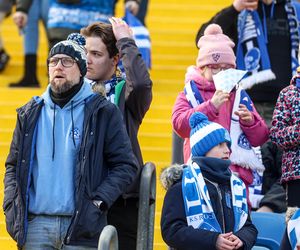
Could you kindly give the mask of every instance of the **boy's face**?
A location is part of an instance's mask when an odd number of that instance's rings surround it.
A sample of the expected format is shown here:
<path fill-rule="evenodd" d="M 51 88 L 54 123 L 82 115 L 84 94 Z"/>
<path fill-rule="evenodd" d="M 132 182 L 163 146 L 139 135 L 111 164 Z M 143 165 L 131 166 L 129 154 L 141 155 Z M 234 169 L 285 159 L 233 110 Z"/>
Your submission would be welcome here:
<path fill-rule="evenodd" d="M 217 145 L 207 152 L 205 156 L 208 157 L 212 157 L 227 160 L 229 159 L 230 151 L 230 149 L 228 147 L 226 142 L 224 142 Z"/>

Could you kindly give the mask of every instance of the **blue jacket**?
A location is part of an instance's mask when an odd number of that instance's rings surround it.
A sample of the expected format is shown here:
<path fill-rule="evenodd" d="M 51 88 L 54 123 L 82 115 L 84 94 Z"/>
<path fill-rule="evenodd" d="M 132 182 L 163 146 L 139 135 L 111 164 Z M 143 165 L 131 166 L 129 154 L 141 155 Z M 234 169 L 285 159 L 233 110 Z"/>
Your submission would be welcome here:
<path fill-rule="evenodd" d="M 117 107 L 98 94 L 94 94 L 86 100 L 84 111 L 84 127 L 82 141 L 76 163 L 75 188 L 75 210 L 69 227 L 64 242 L 69 245 L 80 245 L 92 247 L 97 247 L 99 236 L 103 228 L 106 224 L 106 212 L 102 212 L 93 204 L 93 200 L 103 200 L 110 207 L 113 203 L 124 191 L 136 176 L 137 167 L 137 163 L 133 155 L 129 139 L 125 128 L 122 122 L 121 114 Z M 45 104 L 41 98 L 36 97 L 18 110 L 17 123 L 14 132 L 9 154 L 5 163 L 6 167 L 4 182 L 5 186 L 3 208 L 5 214 L 7 231 L 21 248 L 24 244 L 26 239 L 28 207 L 29 178 L 31 171 L 32 158 L 34 154 L 33 146 L 35 142 L 35 130 L 42 107 Z M 48 138 L 49 134 L 44 136 Z"/>

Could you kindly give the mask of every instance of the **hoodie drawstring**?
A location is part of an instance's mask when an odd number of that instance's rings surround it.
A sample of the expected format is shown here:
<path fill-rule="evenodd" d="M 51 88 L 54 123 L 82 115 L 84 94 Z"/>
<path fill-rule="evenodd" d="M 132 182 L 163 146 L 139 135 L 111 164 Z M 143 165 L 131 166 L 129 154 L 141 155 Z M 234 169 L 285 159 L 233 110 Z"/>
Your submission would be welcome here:
<path fill-rule="evenodd" d="M 75 140 L 74 131 L 75 133 L 74 129 L 74 125 L 73 112 L 73 99 L 71 102 L 71 113 L 72 127 L 72 138 L 75 149 L 76 147 Z"/>
<path fill-rule="evenodd" d="M 56 104 L 54 103 L 53 117 L 53 121 L 52 136 L 53 143 L 52 150 L 52 161 L 54 161 L 55 151 L 55 118 Z"/>

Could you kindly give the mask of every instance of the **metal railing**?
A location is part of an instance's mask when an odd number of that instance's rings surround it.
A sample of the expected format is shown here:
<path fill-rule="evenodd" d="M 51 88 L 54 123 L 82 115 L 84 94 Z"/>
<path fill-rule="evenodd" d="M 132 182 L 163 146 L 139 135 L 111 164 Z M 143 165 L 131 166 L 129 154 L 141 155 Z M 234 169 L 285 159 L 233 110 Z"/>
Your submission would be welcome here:
<path fill-rule="evenodd" d="M 118 238 L 117 231 L 115 227 L 111 225 L 106 225 L 108 226 L 105 226 L 100 235 L 98 245 L 98 250 L 118 250 Z"/>
<path fill-rule="evenodd" d="M 183 144 L 184 140 L 175 133 L 173 129 L 172 134 L 172 155 L 171 164 L 177 163 L 178 164 L 182 164 L 184 163 L 183 152 Z"/>
<path fill-rule="evenodd" d="M 154 227 L 155 209 L 156 185 L 156 172 L 155 165 L 151 162 L 149 162 L 144 165 L 141 175 L 141 178 L 139 194 L 139 203 L 138 222 L 137 241 L 137 245 L 136 250 L 153 250 Z"/>

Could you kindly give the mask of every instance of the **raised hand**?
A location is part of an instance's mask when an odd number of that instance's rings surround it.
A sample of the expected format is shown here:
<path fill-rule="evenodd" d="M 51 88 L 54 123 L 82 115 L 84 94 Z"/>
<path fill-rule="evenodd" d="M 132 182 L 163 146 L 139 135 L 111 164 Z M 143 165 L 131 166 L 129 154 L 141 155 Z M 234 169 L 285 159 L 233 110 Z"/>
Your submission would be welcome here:
<path fill-rule="evenodd" d="M 244 122 L 243 123 L 251 124 L 253 123 L 253 119 L 254 119 L 253 115 L 247 108 L 244 104 L 240 104 L 239 106 L 239 110 L 234 112 L 235 115 L 239 116 L 240 120 Z"/>
<path fill-rule="evenodd" d="M 211 102 L 215 107 L 218 111 L 219 109 L 223 104 L 224 103 L 229 100 L 229 95 L 230 97 L 229 93 L 224 92 L 221 90 L 216 90 L 216 91 L 213 96 L 211 100 Z"/>
<path fill-rule="evenodd" d="M 126 37 L 133 38 L 133 33 L 131 29 L 125 21 L 120 18 L 112 17 L 113 18 L 109 18 L 109 20 L 112 25 L 112 27 L 116 40 L 119 40 Z"/>

